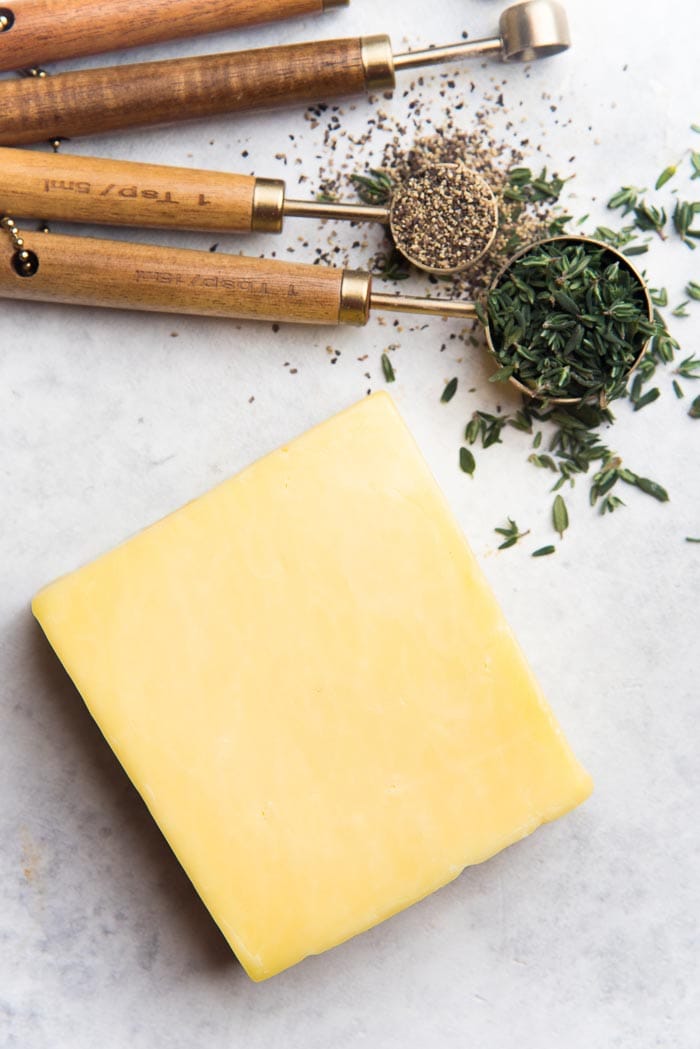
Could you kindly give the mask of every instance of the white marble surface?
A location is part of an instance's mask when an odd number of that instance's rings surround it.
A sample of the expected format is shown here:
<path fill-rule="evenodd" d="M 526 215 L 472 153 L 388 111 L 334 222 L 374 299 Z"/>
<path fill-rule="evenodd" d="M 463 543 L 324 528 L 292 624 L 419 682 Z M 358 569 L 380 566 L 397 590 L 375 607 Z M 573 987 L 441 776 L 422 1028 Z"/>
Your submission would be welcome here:
<path fill-rule="evenodd" d="M 700 858 L 697 633 L 700 550 L 683 539 L 700 533 L 698 422 L 692 422 L 662 376 L 663 399 L 635 416 L 624 404 L 609 439 L 631 464 L 667 485 L 672 501 L 664 506 L 630 490 L 627 509 L 604 521 L 590 512 L 583 483 L 568 497 L 573 523 L 555 557 L 533 561 L 528 551 L 552 540 L 546 478 L 525 463 L 528 447 L 517 435 L 481 456 L 473 482 L 459 472 L 456 461 L 463 425 L 475 407 L 516 402 L 487 386 L 484 362 L 455 341 L 439 352 L 450 325 L 434 320 L 423 333 L 401 335 L 393 394 L 458 515 L 573 744 L 595 778 L 597 792 L 585 806 L 372 931 L 263 985 L 252 985 L 237 965 L 30 617 L 29 600 L 43 583 L 76 566 L 383 382 L 378 357 L 394 336 L 374 319 L 365 331 L 306 330 L 2 302 L 0 308 L 0 503 L 2 507 L 0 638 L 0 1046 L 16 1049 L 221 1049 L 472 1046 L 482 1049 L 695 1049 L 700 1043 Z M 690 122 L 700 120 L 697 62 L 700 8 L 690 0 L 652 7 L 646 0 L 569 0 L 575 46 L 569 54 L 531 68 L 466 67 L 457 75 L 465 90 L 464 127 L 473 124 L 479 98 L 500 80 L 517 135 L 541 145 L 561 171 L 575 154 L 571 209 L 603 217 L 602 203 L 621 182 L 648 184 L 691 143 Z M 221 120 L 76 143 L 75 151 L 285 176 L 294 192 L 299 172 L 313 173 L 323 138 L 294 110 L 282 114 Z M 382 5 L 354 0 L 350 9 L 331 16 L 120 56 L 119 60 L 387 30 L 417 46 L 491 31 L 500 6 L 486 0 L 393 0 Z M 700 255 L 678 246 L 654 253 L 652 282 L 667 284 L 674 304 L 688 278 L 700 279 Z M 497 554 L 493 529 L 509 514 L 533 530 L 533 543 Z M 698 350 L 700 304 L 675 325 L 688 353 Z M 443 382 L 459 373 L 460 392 L 448 406 L 438 403 Z M 343 126 L 361 130 L 373 107 L 360 101 Z M 430 75 L 423 93 L 437 125 L 442 107 Z M 183 234 L 159 239 L 208 247 L 213 238 Z M 399 114 L 409 104 L 402 91 L 381 107 Z M 301 228 L 291 222 L 277 249 L 295 243 Z M 380 139 L 357 162 L 377 161 Z M 240 250 L 240 241 L 223 237 L 220 250 Z M 330 367 L 328 343 L 343 353 Z M 271 250 L 259 237 L 248 250 Z"/>

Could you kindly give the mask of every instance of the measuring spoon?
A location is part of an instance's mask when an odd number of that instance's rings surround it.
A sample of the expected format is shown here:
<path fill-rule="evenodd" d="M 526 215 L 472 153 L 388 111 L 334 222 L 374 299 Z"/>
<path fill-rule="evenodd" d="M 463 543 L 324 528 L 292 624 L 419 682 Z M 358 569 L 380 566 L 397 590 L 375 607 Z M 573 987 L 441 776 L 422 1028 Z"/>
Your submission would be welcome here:
<path fill-rule="evenodd" d="M 394 88 L 396 72 L 470 58 L 495 57 L 505 61 L 529 61 L 559 53 L 571 45 L 565 10 L 554 0 L 527 0 L 506 9 L 500 17 L 499 36 L 415 52 L 395 55 L 388 35 L 314 42 L 233 53 L 78 71 L 40 78 L 27 78 L 0 82 L 0 145 L 17 145 L 173 122 L 239 111 L 301 104 Z"/>
<path fill-rule="evenodd" d="M 317 14 L 330 9 L 348 5 L 349 0 L 205 0 L 63 0 L 6 0 L 0 7 L 0 71 L 15 70 L 43 63 L 167 41 L 306 15 Z"/>
<path fill-rule="evenodd" d="M 378 223 L 389 227 L 398 250 L 417 267 L 438 274 L 456 273 L 474 264 L 489 250 L 497 230 L 498 215 L 496 199 L 484 179 L 466 167 L 443 164 L 430 165 L 395 187 L 389 207 L 287 199 L 284 181 L 240 175 L 59 154 L 46 155 L 32 151 L 0 148 L 0 201 L 3 208 L 14 215 L 62 221 L 155 228 L 225 232 L 281 232 L 285 217 L 319 218 Z"/>
<path fill-rule="evenodd" d="M 372 309 L 468 320 L 477 319 L 481 311 L 475 303 L 424 297 L 412 297 L 374 292 L 369 273 L 274 260 L 214 254 L 206 252 L 41 233 L 23 233 L 20 246 L 0 233 L 0 297 L 161 312 L 300 323 L 366 325 Z M 517 257 L 545 244 L 562 243 L 591 245 L 605 250 L 613 260 L 626 267 L 638 285 L 649 321 L 654 311 L 644 282 L 629 260 L 608 245 L 586 237 L 565 237 L 552 238 L 527 247 Z M 509 380 L 530 397 L 543 394 L 518 381 L 517 376 Z M 492 354 L 497 352 L 493 332 L 487 322 L 485 339 Z M 629 372 L 634 369 L 646 350 L 648 339 L 644 339 Z M 491 285 L 497 288 L 508 272 L 513 259 Z M 581 398 L 549 398 L 554 403 L 574 403 Z"/>

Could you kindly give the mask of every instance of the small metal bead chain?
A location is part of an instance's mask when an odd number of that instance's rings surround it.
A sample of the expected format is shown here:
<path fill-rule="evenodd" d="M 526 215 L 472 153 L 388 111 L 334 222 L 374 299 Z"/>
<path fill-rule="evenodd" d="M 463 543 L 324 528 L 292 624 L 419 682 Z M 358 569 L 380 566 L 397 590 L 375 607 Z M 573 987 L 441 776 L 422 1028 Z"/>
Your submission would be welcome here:
<path fill-rule="evenodd" d="M 35 272 L 36 264 L 32 253 L 27 250 L 24 245 L 24 240 L 21 235 L 19 230 L 14 221 L 10 216 L 4 216 L 0 218 L 0 228 L 4 229 L 8 234 L 15 250 L 15 267 L 20 275 L 30 276 Z"/>

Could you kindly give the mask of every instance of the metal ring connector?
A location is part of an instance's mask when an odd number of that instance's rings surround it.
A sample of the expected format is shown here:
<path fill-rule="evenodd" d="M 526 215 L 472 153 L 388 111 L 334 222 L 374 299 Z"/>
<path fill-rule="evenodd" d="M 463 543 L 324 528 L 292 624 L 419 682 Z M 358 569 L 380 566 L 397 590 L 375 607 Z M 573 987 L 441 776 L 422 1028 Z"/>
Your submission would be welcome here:
<path fill-rule="evenodd" d="M 393 90 L 396 84 L 393 52 L 390 38 L 385 35 L 376 35 L 361 38 L 361 54 L 365 79 L 365 84 L 368 91 L 383 90 Z"/>
<path fill-rule="evenodd" d="M 280 180 L 258 178 L 255 182 L 253 194 L 251 221 L 251 232 L 261 232 L 277 233 L 282 230 L 284 213 L 285 183 Z"/>
<path fill-rule="evenodd" d="M 338 323 L 359 326 L 365 325 L 369 318 L 371 289 L 371 278 L 367 273 L 360 271 L 344 270 L 342 278 Z"/>

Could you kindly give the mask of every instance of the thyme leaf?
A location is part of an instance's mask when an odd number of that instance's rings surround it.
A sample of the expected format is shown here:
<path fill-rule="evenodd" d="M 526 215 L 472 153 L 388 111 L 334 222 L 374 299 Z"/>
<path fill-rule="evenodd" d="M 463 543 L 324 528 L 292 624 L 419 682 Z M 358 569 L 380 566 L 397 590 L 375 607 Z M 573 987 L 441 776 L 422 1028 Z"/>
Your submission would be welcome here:
<path fill-rule="evenodd" d="M 552 517 L 554 528 L 558 532 L 561 539 L 569 524 L 569 519 L 568 512 L 565 501 L 561 495 L 557 495 L 554 501 L 552 512 Z"/>
<path fill-rule="evenodd" d="M 474 474 L 476 467 L 476 462 L 473 454 L 468 447 L 460 447 L 459 460 L 461 470 L 471 476 Z"/>
<path fill-rule="evenodd" d="M 458 387 L 458 378 L 454 376 L 445 386 L 440 399 L 442 403 L 448 403 L 453 399 Z"/>

